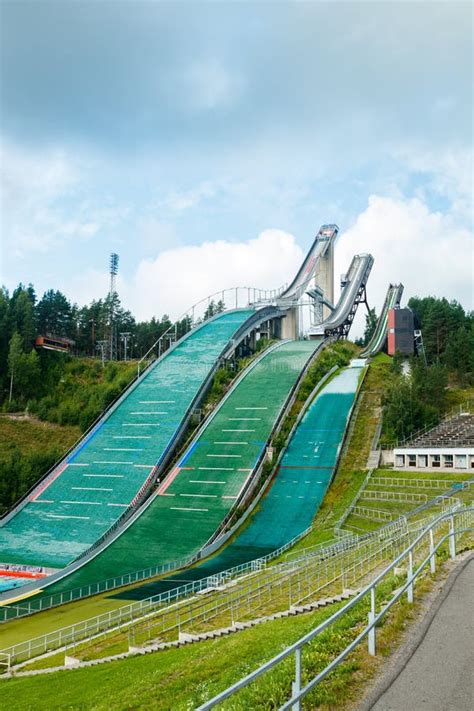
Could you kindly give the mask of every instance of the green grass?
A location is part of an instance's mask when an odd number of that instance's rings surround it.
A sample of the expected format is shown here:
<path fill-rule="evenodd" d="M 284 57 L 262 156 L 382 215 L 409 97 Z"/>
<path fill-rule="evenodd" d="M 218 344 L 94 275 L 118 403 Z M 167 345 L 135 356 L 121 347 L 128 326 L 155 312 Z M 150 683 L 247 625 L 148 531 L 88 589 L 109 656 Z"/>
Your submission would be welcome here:
<path fill-rule="evenodd" d="M 318 622 L 326 618 L 336 610 L 335 606 L 330 609 L 293 619 L 286 619 L 269 623 L 227 638 L 214 640 L 194 646 L 168 650 L 152 655 L 120 661 L 90 669 L 74 670 L 70 672 L 30 678 L 7 680 L 1 682 L 2 701 L 8 709 L 56 709 L 60 708 L 79 709 L 182 709 L 195 707 L 200 701 L 228 685 L 308 631 Z"/>
<path fill-rule="evenodd" d="M 465 404 L 470 401 L 472 407 L 472 403 L 474 400 L 474 387 L 458 388 L 460 387 L 448 387 L 446 399 L 447 403 L 447 407 L 448 411 L 457 407 Z"/>
<path fill-rule="evenodd" d="M 305 615 L 273 621 L 233 635 L 177 649 L 171 649 L 148 655 L 133 657 L 95 667 L 0 681 L 3 706 L 13 711 L 65 709 L 110 710 L 119 711 L 127 709 L 193 709 L 279 652 L 335 612 L 343 603 Z M 403 631 L 414 617 L 421 603 L 422 595 L 431 589 L 432 579 L 428 573 L 415 585 L 415 605 L 409 605 L 404 597 L 384 619 L 377 632 L 377 657 L 369 658 L 364 642 L 308 697 L 305 706 L 326 711 L 346 707 L 359 699 L 366 682 L 374 676 L 383 660 L 395 647 Z M 367 620 L 368 600 L 364 600 L 317 638 L 303 653 L 303 684 L 327 665 L 351 640 Z M 288 698 L 294 673 L 294 660 L 290 658 L 280 666 L 224 703 L 222 708 L 243 709 L 269 709 L 277 707 Z M 402 577 L 391 577 L 378 589 L 377 606 L 382 605 L 400 584 Z M 444 550 L 439 557 L 439 564 L 447 557 Z"/>
<path fill-rule="evenodd" d="M 61 453 L 65 451 L 79 438 L 81 433 L 79 427 L 70 425 L 62 426 L 46 422 L 42 422 L 34 418 L 22 420 L 3 416 L 0 419 L 0 460 L 10 453 L 14 447 L 18 447 L 22 454 L 38 453 L 53 449 Z"/>

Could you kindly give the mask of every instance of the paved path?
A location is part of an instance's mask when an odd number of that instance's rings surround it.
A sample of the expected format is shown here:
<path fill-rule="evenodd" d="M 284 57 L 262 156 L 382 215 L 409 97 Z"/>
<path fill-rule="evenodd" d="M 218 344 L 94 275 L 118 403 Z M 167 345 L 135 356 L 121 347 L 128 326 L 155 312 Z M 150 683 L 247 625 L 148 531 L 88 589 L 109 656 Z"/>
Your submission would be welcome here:
<path fill-rule="evenodd" d="M 372 708 L 372 711 L 472 711 L 474 703 L 474 560 L 473 558 L 459 575 L 447 597 L 443 602 L 421 643 L 398 677 Z"/>

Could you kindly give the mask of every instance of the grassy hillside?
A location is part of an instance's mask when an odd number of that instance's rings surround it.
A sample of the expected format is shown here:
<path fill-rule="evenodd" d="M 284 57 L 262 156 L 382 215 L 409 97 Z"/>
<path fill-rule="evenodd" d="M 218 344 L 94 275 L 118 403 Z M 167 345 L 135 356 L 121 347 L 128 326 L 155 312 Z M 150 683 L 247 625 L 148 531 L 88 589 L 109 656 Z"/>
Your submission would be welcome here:
<path fill-rule="evenodd" d="M 135 374 L 135 365 L 130 363 L 108 363 L 104 369 L 99 361 L 91 359 L 77 359 L 65 358 L 60 355 L 48 371 L 48 383 L 43 384 L 48 393 L 28 402 L 28 414 L 24 417 L 0 416 L 0 515 L 13 505 L 71 446 L 81 434 L 122 391 Z"/>
<path fill-rule="evenodd" d="M 59 359 L 53 368 L 48 369 L 49 383 L 46 394 L 39 398 L 28 401 L 28 410 L 40 419 L 63 425 L 79 425 L 82 431 L 86 430 L 92 423 L 117 397 L 134 377 L 136 373 L 136 364 L 129 362 L 108 362 L 103 369 L 100 361 L 92 359 L 78 359 Z"/>
<path fill-rule="evenodd" d="M 23 419 L 13 419 L 3 416 L 0 420 L 0 514 L 6 510 L 32 486 L 71 446 L 79 437 L 81 433 L 80 428 L 76 426 L 62 426 L 40 421 L 35 418 Z"/>

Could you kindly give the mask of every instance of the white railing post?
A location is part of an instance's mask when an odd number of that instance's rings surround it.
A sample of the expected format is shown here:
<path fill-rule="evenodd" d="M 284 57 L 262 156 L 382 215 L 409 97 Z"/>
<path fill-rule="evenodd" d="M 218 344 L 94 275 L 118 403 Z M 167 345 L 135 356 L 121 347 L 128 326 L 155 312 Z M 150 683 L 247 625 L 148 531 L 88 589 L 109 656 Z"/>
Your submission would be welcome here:
<path fill-rule="evenodd" d="M 454 516 L 452 515 L 449 520 L 449 526 L 450 530 L 449 539 L 449 551 L 451 559 L 455 559 L 456 555 L 456 548 L 455 533 L 454 520 Z"/>
<path fill-rule="evenodd" d="M 407 580 L 408 584 L 407 593 L 407 599 L 409 603 L 413 603 L 413 554 L 411 549 L 408 556 L 408 563 Z"/>
<path fill-rule="evenodd" d="M 293 697 L 297 696 L 300 692 L 301 688 L 301 647 L 298 647 L 295 651 L 295 679 L 292 685 L 292 693 Z M 297 700 L 295 704 L 293 704 L 292 711 L 300 711 L 301 705 L 300 700 Z"/>
<path fill-rule="evenodd" d="M 429 529 L 430 549 L 430 568 L 431 574 L 435 574 L 436 570 L 436 558 L 434 548 L 434 538 L 433 529 L 431 528 Z"/>
<path fill-rule="evenodd" d="M 376 636 L 375 625 L 368 631 L 368 651 L 370 655 L 375 656 L 376 652 Z M 368 619 L 369 625 L 373 623 L 375 619 L 375 585 L 370 590 L 371 609 L 368 614 Z"/>

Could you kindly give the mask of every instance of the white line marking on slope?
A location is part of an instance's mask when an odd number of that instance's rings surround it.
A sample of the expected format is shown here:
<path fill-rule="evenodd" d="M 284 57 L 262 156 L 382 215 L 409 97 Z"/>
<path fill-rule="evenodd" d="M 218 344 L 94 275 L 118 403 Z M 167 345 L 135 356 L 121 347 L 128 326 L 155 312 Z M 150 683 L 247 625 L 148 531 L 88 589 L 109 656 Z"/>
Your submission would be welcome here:
<path fill-rule="evenodd" d="M 235 407 L 235 410 L 266 410 L 269 408 L 267 407 L 252 407 L 248 406 L 250 407 Z"/>
<path fill-rule="evenodd" d="M 102 502 L 97 502 L 81 501 L 61 500 L 60 503 L 62 504 L 83 505 L 102 505 Z"/>
<path fill-rule="evenodd" d="M 169 400 L 151 400 L 147 401 L 139 401 L 139 404 L 173 404 L 175 403 L 174 399 L 173 401 Z"/>
<path fill-rule="evenodd" d="M 91 491 L 109 491 L 107 492 L 113 491 L 113 488 L 90 487 L 71 487 L 72 490 Z"/>
<path fill-rule="evenodd" d="M 115 435 L 114 434 L 113 439 L 151 439 L 151 435 L 146 435 L 142 436 L 138 435 Z"/>
<path fill-rule="evenodd" d="M 97 478 L 124 478 L 124 475 L 103 474 L 102 474 L 85 474 L 82 476 L 86 477 Z"/>
<path fill-rule="evenodd" d="M 90 517 L 79 516 L 69 515 L 46 514 L 45 514 L 46 518 L 67 519 L 75 519 L 86 520 L 90 520 Z"/>
<path fill-rule="evenodd" d="M 160 423 L 123 423 L 122 426 L 141 427 L 157 427 L 161 426 Z"/>
<path fill-rule="evenodd" d="M 234 433 L 239 432 L 254 432 L 257 430 L 253 429 L 222 429 L 222 432 L 230 432 Z"/>
<path fill-rule="evenodd" d="M 208 512 L 209 510 L 210 509 L 199 508 L 195 508 L 175 507 L 170 507 L 170 510 L 187 511 L 193 511 Z"/>

